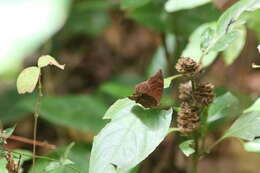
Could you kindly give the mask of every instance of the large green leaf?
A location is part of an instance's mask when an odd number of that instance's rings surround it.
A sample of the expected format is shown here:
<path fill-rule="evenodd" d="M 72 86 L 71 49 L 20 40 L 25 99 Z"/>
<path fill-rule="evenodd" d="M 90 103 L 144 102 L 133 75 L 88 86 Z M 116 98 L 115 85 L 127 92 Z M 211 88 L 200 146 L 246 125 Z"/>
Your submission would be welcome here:
<path fill-rule="evenodd" d="M 161 142 L 167 134 L 171 122 L 172 110 L 146 109 L 126 98 L 115 102 L 105 117 L 112 118 L 111 122 L 106 125 L 99 134 L 95 137 L 90 160 L 90 173 L 116 173 L 116 168 L 121 171 L 126 171 L 134 167 L 148 156 Z"/>
<path fill-rule="evenodd" d="M 82 173 L 88 173 L 89 163 L 88 161 L 90 156 L 91 145 L 83 143 L 79 143 L 81 144 L 77 144 L 73 147 L 67 157 L 75 163 L 72 166 L 76 168 Z M 39 173 L 46 173 L 46 171 L 45 169 L 52 161 L 44 159 L 37 159 L 35 167 L 36 167 L 36 172 Z M 66 149 L 66 147 L 60 147 L 55 151 L 47 155 L 49 157 L 58 160 L 62 157 Z M 48 172 L 49 173 L 74 173 L 73 169 L 70 168 L 65 166 Z M 32 172 L 30 169 L 30 173 Z"/>
<path fill-rule="evenodd" d="M 204 52 L 206 55 L 208 52 L 215 51 L 222 51 L 229 46 L 229 44 L 235 40 L 237 32 L 235 31 L 236 26 L 241 24 L 241 21 L 239 21 L 240 16 L 245 12 L 248 11 L 255 10 L 257 2 L 258 4 L 260 0 L 241 0 L 235 4 L 227 10 L 222 14 L 218 21 L 215 29 L 215 33 L 210 40 L 211 40 Z"/>
<path fill-rule="evenodd" d="M 245 26 L 241 26 L 241 27 L 237 29 L 238 33 L 237 36 L 233 42 L 234 43 L 231 43 L 223 53 L 222 59 L 224 60 L 225 64 L 229 65 L 233 63 L 236 58 L 238 57 L 242 50 L 245 44 L 246 40 L 246 30 Z"/>
<path fill-rule="evenodd" d="M 255 137 L 260 136 L 260 111 L 256 111 L 252 112 L 246 113 L 240 116 L 226 132 L 222 138 L 223 139 L 229 137 L 235 137 L 250 141 L 254 139 Z"/>
<path fill-rule="evenodd" d="M 244 113 L 255 111 L 260 111 L 260 98 L 259 98 L 252 104 L 254 105 L 252 105 L 248 108 L 245 110 L 244 109 Z"/>
<path fill-rule="evenodd" d="M 128 8 L 136 8 L 144 5 L 150 2 L 152 0 L 121 0 L 121 8 L 125 9 Z"/>
<path fill-rule="evenodd" d="M 193 59 L 197 62 L 199 62 L 202 57 L 203 53 L 201 49 L 200 50 L 201 40 L 201 36 L 204 32 L 206 28 L 213 27 L 215 26 L 215 23 L 208 23 L 200 26 L 192 33 L 189 39 L 189 43 L 188 44 L 182 53 L 181 57 L 188 57 Z M 217 52 L 212 51 L 212 52 L 207 55 L 206 54 L 203 58 L 202 64 L 203 66 L 207 66 L 211 64 L 217 56 Z"/>
<path fill-rule="evenodd" d="M 82 131 L 95 132 L 99 131 L 103 126 L 104 128 L 105 122 L 101 119 L 107 108 L 105 103 L 97 97 L 93 96 L 75 95 L 73 96 L 48 96 L 43 98 L 41 107 L 40 112 L 40 117 L 41 117 L 53 123 L 60 125 L 77 129 Z M 35 100 L 28 100 L 23 103 L 24 106 L 32 112 L 34 111 Z"/>
<path fill-rule="evenodd" d="M 189 9 L 194 8 L 198 6 L 204 5 L 205 4 L 211 2 L 211 0 L 168 0 L 165 5 L 165 10 L 169 12 L 173 12 L 185 9 Z"/>

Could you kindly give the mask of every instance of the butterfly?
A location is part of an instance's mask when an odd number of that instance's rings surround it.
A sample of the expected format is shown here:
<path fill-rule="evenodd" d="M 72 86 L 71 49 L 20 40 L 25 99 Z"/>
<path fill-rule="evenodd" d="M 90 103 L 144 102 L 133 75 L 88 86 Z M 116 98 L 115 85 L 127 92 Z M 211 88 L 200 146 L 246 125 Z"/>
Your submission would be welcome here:
<path fill-rule="evenodd" d="M 157 106 L 161 103 L 160 102 L 163 92 L 164 82 L 163 75 L 161 70 L 159 70 L 155 75 L 151 76 L 148 80 L 138 84 L 138 85 L 135 86 L 135 91 L 133 95 L 128 97 L 130 99 L 135 101 L 135 102 L 140 104 L 146 108 L 152 108 Z"/>

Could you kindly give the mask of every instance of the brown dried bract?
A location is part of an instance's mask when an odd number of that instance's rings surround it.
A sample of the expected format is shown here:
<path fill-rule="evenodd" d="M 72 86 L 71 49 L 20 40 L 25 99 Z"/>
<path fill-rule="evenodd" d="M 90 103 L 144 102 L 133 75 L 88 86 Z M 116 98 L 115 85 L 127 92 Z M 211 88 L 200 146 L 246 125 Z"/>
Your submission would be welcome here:
<path fill-rule="evenodd" d="M 194 98 L 197 106 L 199 107 L 203 107 L 207 106 L 213 102 L 215 96 L 213 91 L 214 87 L 214 85 L 210 83 L 206 83 L 202 84 L 198 84 L 194 93 Z"/>
<path fill-rule="evenodd" d="M 192 59 L 191 58 L 187 58 L 181 57 L 178 61 L 176 65 L 176 70 L 181 73 L 184 73 L 185 75 L 190 77 L 193 76 L 200 71 L 200 67 L 199 64 Z"/>
<path fill-rule="evenodd" d="M 160 102 L 163 92 L 164 81 L 162 72 L 160 69 L 155 75 L 150 77 L 147 81 L 141 83 L 135 86 L 135 93 L 131 96 L 129 96 L 129 99 L 134 100 L 135 100 L 135 102 L 140 104 L 147 108 L 150 108 L 158 106 L 160 103 Z"/>
<path fill-rule="evenodd" d="M 182 133 L 188 133 L 192 132 L 198 128 L 199 126 L 200 117 L 199 116 L 199 109 L 197 107 L 191 106 L 187 102 L 183 102 L 181 105 L 181 110 L 178 112 L 177 125 Z"/>
<path fill-rule="evenodd" d="M 191 81 L 187 81 L 189 82 L 181 83 L 179 86 L 179 99 L 183 101 L 191 102 L 192 100 L 192 85 Z"/>
<path fill-rule="evenodd" d="M 9 173 L 17 173 L 19 168 L 18 164 L 14 161 L 13 157 L 9 152 L 5 152 L 4 155 L 5 159 L 7 160 L 6 169 L 7 169 Z"/>

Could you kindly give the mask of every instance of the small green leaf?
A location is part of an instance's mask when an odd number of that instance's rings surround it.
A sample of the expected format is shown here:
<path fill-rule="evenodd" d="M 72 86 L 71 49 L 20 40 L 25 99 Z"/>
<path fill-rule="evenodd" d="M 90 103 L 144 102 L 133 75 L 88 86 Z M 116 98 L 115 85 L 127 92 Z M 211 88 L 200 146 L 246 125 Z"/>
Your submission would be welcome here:
<path fill-rule="evenodd" d="M 194 8 L 205 4 L 211 2 L 211 0 L 168 0 L 165 5 L 165 10 L 168 12 L 173 12 L 181 10 Z"/>
<path fill-rule="evenodd" d="M 260 111 L 260 98 L 259 98 L 252 104 L 254 105 L 252 105 L 248 108 L 244 110 L 244 114 L 245 113 L 256 111 Z"/>
<path fill-rule="evenodd" d="M 244 148 L 246 151 L 260 153 L 260 139 L 255 139 L 255 140 L 248 142 L 244 143 Z"/>
<path fill-rule="evenodd" d="M 194 140 L 189 140 L 182 142 L 179 146 L 179 147 L 184 154 L 188 157 L 195 152 L 194 148 L 192 148 L 192 145 L 194 145 Z"/>
<path fill-rule="evenodd" d="M 17 81 L 17 89 L 19 94 L 23 94 L 27 92 L 30 93 L 32 93 L 36 86 L 40 75 L 40 68 L 33 66 L 34 67 L 29 67 L 23 70 L 19 75 Z"/>
<path fill-rule="evenodd" d="M 53 65 L 63 70 L 64 70 L 65 66 L 66 65 L 62 65 L 58 63 L 55 59 L 55 58 L 52 57 L 48 55 L 43 55 L 45 56 L 41 56 L 38 60 L 38 67 L 41 68 L 45 67 L 49 65 Z"/>
<path fill-rule="evenodd" d="M 249 112 L 244 114 L 240 116 L 226 132 L 222 138 L 223 139 L 229 137 L 235 137 L 240 138 L 246 140 L 252 141 L 255 137 L 260 136 L 260 111 L 255 111 L 253 112 Z"/>
<path fill-rule="evenodd" d="M 232 64 L 234 61 L 239 55 L 243 49 L 244 46 L 246 41 L 246 27 L 242 25 L 237 29 L 238 33 L 238 36 L 228 47 L 223 53 L 222 60 L 223 58 L 224 62 L 228 65 Z"/>
<path fill-rule="evenodd" d="M 173 80 L 182 76 L 183 75 L 173 75 L 175 76 L 168 77 L 164 79 L 164 88 L 169 88 L 171 84 L 172 80 Z"/>
<path fill-rule="evenodd" d="M 238 100 L 234 95 L 229 92 L 226 93 L 216 98 L 210 106 L 208 112 L 208 117 L 207 121 L 209 124 L 221 119 L 230 119 L 231 116 L 232 118 L 231 113 L 232 107 L 238 106 Z"/>
<path fill-rule="evenodd" d="M 7 139 L 12 135 L 16 127 L 16 126 L 16 125 L 9 128 L 4 129 L 1 135 L 0 140 L 0 145 L 4 143 L 6 140 Z"/>
<path fill-rule="evenodd" d="M 134 167 L 148 156 L 161 142 L 168 133 L 172 114 L 172 110 L 150 109 L 146 109 L 140 106 L 133 101 L 128 99 L 122 99 L 113 104 L 113 111 L 109 110 L 110 113 L 105 117 L 112 118 L 111 122 L 106 125 L 94 139 L 93 147 L 91 153 L 89 173 L 116 173 L 115 167 L 121 171 L 127 171 Z M 114 115 L 111 115 L 112 111 Z"/>
<path fill-rule="evenodd" d="M 152 0 L 121 0 L 121 4 L 120 4 L 122 9 L 131 8 L 135 8 L 140 7 L 150 2 Z"/>

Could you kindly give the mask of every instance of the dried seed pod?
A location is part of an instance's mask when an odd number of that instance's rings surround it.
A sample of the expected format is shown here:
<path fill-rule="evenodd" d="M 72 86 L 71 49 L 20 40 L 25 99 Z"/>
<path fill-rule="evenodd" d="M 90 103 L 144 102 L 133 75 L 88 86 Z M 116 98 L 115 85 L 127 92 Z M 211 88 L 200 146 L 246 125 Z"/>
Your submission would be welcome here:
<path fill-rule="evenodd" d="M 181 105 L 181 109 L 179 113 L 178 111 L 177 125 L 182 133 L 188 133 L 192 132 L 198 128 L 199 127 L 199 123 L 200 119 L 198 110 L 199 110 L 198 108 L 194 106 L 190 106 L 189 103 L 185 102 L 184 101 Z"/>
<path fill-rule="evenodd" d="M 18 164 L 14 161 L 13 157 L 9 152 L 5 152 L 4 155 L 5 159 L 7 160 L 6 169 L 7 169 L 9 173 L 17 173 L 18 169 Z"/>
<path fill-rule="evenodd" d="M 199 72 L 200 68 L 199 64 L 192 59 L 191 58 L 187 58 L 181 57 L 178 61 L 176 65 L 176 70 L 181 73 L 184 73 L 185 75 L 190 77 L 195 75 L 195 74 Z"/>
<path fill-rule="evenodd" d="M 203 107 L 207 106 L 213 102 L 214 98 L 214 96 L 215 96 L 213 91 L 214 87 L 215 86 L 210 83 L 205 83 L 201 84 L 200 82 L 196 88 L 196 90 L 194 92 L 194 98 L 197 106 L 199 107 Z"/>
<path fill-rule="evenodd" d="M 179 86 L 179 99 L 183 101 L 190 102 L 192 101 L 192 85 L 191 81 L 187 81 L 189 82 L 181 83 Z"/>

